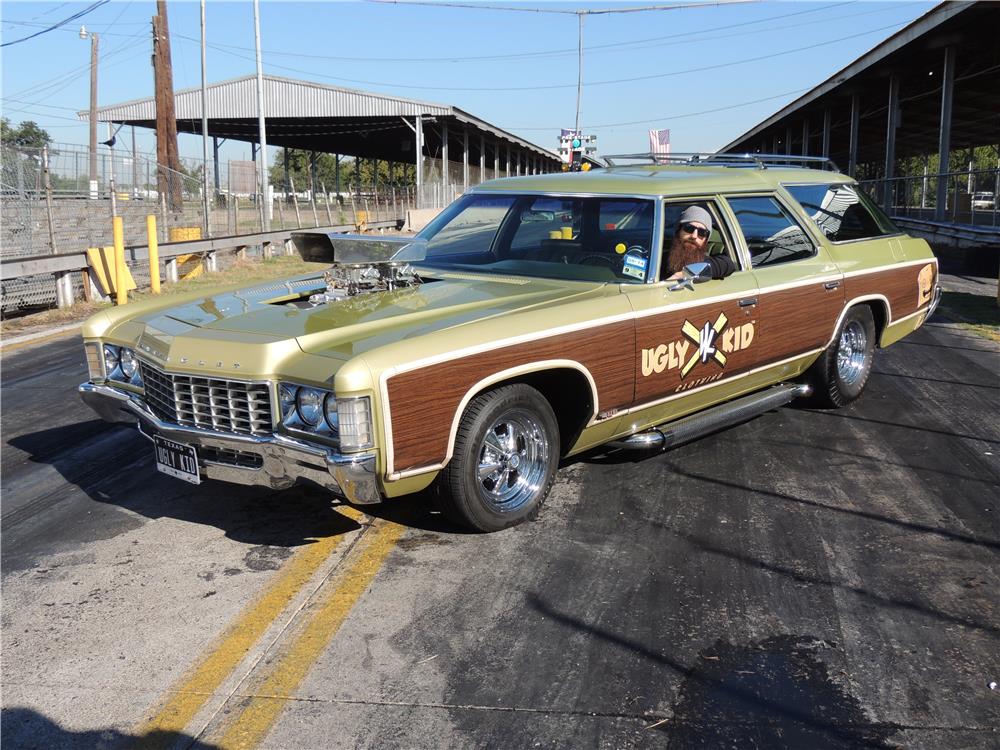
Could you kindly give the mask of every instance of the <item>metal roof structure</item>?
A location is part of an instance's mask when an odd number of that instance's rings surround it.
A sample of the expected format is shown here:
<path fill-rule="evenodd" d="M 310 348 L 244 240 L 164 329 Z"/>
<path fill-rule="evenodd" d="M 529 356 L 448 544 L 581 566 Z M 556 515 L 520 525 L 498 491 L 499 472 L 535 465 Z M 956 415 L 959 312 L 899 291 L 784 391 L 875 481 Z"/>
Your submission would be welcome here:
<path fill-rule="evenodd" d="M 469 162 L 480 162 L 480 150 L 490 164 L 512 154 L 539 171 L 558 169 L 561 163 L 557 154 L 501 129 L 454 106 L 431 103 L 305 81 L 266 75 L 263 82 L 267 145 L 411 163 L 416 160 L 415 141 L 416 118 L 420 118 L 424 133 L 424 156 L 440 154 L 444 145 L 450 145 L 451 160 L 466 150 Z M 251 75 L 211 84 L 206 87 L 209 136 L 255 143 L 258 139 L 256 77 Z M 98 121 L 155 128 L 154 98 L 150 97 L 97 108 Z M 201 134 L 201 87 L 175 91 L 175 110 L 178 133 Z M 77 113 L 81 120 L 89 119 L 88 111 Z"/>
<path fill-rule="evenodd" d="M 882 164 L 888 153 L 896 158 L 937 153 L 943 129 L 947 128 L 947 148 L 953 150 L 1000 144 L 1000 46 L 997 42 L 997 31 L 1000 27 L 1000 3 L 980 2 L 943 2 L 799 98 L 721 148 L 722 152 L 767 152 L 830 156 L 839 166 L 853 174 L 858 164 Z"/>

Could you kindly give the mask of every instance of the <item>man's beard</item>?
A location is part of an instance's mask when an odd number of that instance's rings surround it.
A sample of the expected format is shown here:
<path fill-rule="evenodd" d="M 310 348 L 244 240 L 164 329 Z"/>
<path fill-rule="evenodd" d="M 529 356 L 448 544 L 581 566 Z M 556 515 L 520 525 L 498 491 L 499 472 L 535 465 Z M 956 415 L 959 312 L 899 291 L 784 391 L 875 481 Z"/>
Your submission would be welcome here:
<path fill-rule="evenodd" d="M 680 271 L 687 265 L 691 263 L 703 262 L 705 258 L 705 247 L 699 247 L 691 240 L 684 241 L 675 236 L 672 243 L 668 256 L 668 269 L 670 274 Z"/>

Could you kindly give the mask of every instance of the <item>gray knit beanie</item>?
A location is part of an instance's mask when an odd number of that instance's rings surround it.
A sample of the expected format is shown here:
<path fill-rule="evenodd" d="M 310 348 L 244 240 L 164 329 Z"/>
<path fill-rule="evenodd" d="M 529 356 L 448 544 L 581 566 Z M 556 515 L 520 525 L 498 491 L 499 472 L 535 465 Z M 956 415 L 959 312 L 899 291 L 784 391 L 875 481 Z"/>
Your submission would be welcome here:
<path fill-rule="evenodd" d="M 704 225 L 710 233 L 713 228 L 713 224 L 711 214 L 706 210 L 698 206 L 690 206 L 682 212 L 678 221 L 678 225 L 688 222 L 697 222 Z"/>

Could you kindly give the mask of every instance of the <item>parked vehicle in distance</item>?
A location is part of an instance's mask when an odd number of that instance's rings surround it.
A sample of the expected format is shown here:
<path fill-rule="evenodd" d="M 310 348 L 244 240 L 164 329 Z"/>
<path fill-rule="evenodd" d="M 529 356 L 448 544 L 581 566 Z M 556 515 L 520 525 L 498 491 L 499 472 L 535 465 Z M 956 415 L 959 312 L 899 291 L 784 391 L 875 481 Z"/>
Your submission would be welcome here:
<path fill-rule="evenodd" d="M 665 448 L 809 394 L 831 408 L 856 400 L 868 380 L 876 348 L 890 345 L 923 325 L 938 301 L 937 263 L 925 241 L 904 235 L 846 176 L 820 167 L 826 160 L 786 157 L 687 156 L 610 159 L 608 168 L 579 173 L 517 177 L 481 183 L 447 208 L 413 239 L 302 232 L 293 238 L 304 259 L 330 262 L 328 270 L 281 281 L 148 301 L 99 312 L 83 328 L 90 380 L 79 387 L 84 400 L 107 421 L 134 421 L 153 444 L 159 470 L 196 484 L 205 478 L 283 489 L 301 481 L 320 485 L 353 503 L 373 503 L 430 488 L 447 517 L 480 531 L 498 530 L 534 516 L 549 492 L 561 458 L 603 445 Z M 680 279 L 668 279 L 665 261 L 681 212 L 697 205 L 713 218 L 707 252 L 727 255 L 738 269 L 725 279 L 711 280 L 707 263 L 689 263 Z"/>
<path fill-rule="evenodd" d="M 972 194 L 971 205 L 974 210 L 993 210 L 996 206 L 994 193 L 988 192 L 976 192 Z"/>

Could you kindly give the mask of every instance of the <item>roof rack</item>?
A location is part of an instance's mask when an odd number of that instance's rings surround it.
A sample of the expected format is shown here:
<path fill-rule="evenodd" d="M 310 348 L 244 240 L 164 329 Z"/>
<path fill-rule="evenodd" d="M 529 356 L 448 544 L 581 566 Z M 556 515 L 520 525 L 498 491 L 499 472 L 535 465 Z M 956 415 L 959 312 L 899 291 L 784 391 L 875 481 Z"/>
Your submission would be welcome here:
<path fill-rule="evenodd" d="M 609 167 L 626 166 L 622 162 L 640 162 L 659 165 L 696 166 L 717 166 L 765 169 L 773 167 L 811 168 L 834 171 L 840 171 L 831 159 L 823 157 L 777 154 L 745 153 L 741 154 L 721 153 L 677 152 L 668 154 L 648 153 L 610 155 L 602 157 Z"/>

